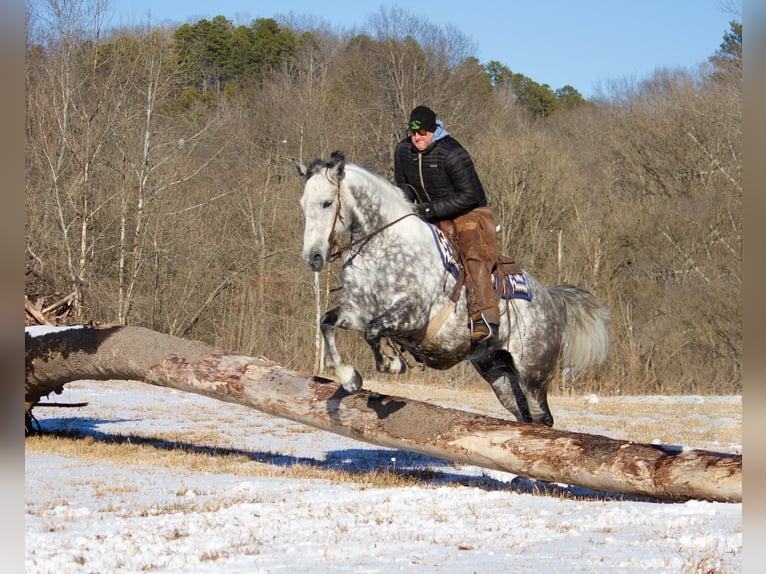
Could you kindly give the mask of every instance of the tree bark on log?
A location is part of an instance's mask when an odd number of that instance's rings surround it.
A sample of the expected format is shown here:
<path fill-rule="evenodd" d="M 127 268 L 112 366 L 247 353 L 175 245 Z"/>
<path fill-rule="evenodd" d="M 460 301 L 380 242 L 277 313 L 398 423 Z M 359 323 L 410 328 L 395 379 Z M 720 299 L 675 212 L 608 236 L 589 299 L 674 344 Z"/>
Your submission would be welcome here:
<path fill-rule="evenodd" d="M 134 380 L 194 393 L 245 406 L 331 432 L 381 446 L 407 450 L 461 463 L 499 470 L 539 480 L 579 486 L 598 491 L 679 501 L 693 499 L 732 502 L 742 501 L 742 456 L 738 455 L 633 442 L 498 419 L 399 397 L 387 396 L 368 391 L 349 394 L 332 380 L 301 374 L 265 360 L 231 353 L 199 342 L 177 338 L 139 327 L 80 328 L 54 329 L 35 337 L 25 332 L 25 405 L 27 416 L 39 399 L 75 380 Z"/>

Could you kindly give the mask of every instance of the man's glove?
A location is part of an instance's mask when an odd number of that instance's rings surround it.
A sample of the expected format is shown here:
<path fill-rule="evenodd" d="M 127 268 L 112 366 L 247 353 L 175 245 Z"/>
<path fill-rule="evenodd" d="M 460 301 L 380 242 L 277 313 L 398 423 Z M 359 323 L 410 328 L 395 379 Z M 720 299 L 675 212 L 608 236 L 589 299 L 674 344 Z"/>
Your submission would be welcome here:
<path fill-rule="evenodd" d="M 433 218 L 434 214 L 433 205 L 429 201 L 424 203 L 417 203 L 415 206 L 417 214 L 423 219 L 426 220 Z"/>

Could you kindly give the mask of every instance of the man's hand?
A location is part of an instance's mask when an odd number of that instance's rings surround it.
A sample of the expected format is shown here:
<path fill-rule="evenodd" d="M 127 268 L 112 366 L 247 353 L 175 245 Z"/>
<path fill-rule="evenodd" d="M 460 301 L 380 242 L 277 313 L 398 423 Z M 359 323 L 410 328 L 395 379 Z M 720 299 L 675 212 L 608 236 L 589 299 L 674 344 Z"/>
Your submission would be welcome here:
<path fill-rule="evenodd" d="M 433 218 L 434 212 L 432 203 L 428 202 L 418 203 L 415 206 L 417 213 L 422 219 L 427 220 Z"/>

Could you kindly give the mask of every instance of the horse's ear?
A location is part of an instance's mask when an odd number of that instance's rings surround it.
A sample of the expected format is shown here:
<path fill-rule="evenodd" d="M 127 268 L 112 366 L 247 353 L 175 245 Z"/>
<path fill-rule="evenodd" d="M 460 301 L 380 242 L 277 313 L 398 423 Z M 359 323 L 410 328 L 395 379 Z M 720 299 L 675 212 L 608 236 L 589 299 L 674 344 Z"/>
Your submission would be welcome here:
<path fill-rule="evenodd" d="M 306 178 L 308 171 L 307 167 L 303 164 L 295 160 L 291 160 L 297 172 L 301 177 Z"/>
<path fill-rule="evenodd" d="M 345 168 L 345 154 L 341 151 L 334 151 L 331 155 L 330 161 L 328 167 L 330 168 L 330 172 L 333 177 L 339 181 L 342 180 L 345 174 L 344 170 Z"/>

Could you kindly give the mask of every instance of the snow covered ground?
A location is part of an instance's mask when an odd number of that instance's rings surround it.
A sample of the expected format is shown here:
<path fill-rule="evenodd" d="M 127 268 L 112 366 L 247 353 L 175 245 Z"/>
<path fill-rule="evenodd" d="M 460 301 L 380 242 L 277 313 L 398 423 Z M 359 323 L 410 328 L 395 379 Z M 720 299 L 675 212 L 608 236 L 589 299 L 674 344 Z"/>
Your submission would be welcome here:
<path fill-rule="evenodd" d="M 548 485 L 529 479 L 366 444 L 205 397 L 139 383 L 82 381 L 66 385 L 63 395 L 48 397 L 52 402 L 89 402 L 89 406 L 75 409 L 36 408 L 35 413 L 43 430 L 71 431 L 80 435 L 81 453 L 46 446 L 36 437 L 27 439 L 25 462 L 25 569 L 26 573 L 111 572 L 429 572 L 467 573 L 742 572 L 742 505 L 704 502 L 666 503 L 612 496 L 563 485 Z M 650 418 L 653 404 L 671 404 L 684 413 L 696 402 L 741 403 L 741 397 L 643 397 Z M 421 479 L 401 486 L 380 486 L 352 477 L 372 469 L 408 472 Z M 705 418 L 708 440 L 688 446 L 727 452 L 741 452 L 741 444 L 719 442 L 716 429 L 738 421 Z M 576 428 L 553 406 L 558 428 L 599 433 L 599 419 Z M 89 447 L 116 443 L 120 458 L 89 456 Z M 175 451 L 199 453 L 187 465 L 162 462 Z M 326 471 L 327 478 L 288 474 L 290 468 Z M 585 397 L 582 401 L 582 412 L 594 401 L 609 402 L 610 398 Z"/>

